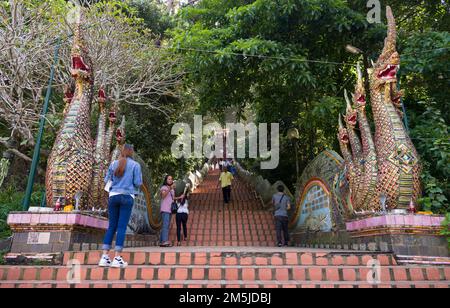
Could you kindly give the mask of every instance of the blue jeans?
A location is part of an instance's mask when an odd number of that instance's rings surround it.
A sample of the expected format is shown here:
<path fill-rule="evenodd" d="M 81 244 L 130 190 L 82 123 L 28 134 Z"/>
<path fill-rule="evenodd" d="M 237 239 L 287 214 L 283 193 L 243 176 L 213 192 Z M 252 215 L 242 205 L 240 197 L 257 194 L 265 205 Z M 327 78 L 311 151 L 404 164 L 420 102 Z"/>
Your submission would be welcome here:
<path fill-rule="evenodd" d="M 288 245 L 289 241 L 289 224 L 288 217 L 282 216 L 275 216 L 276 228 L 277 244 L 281 244 Z M 282 240 L 282 234 L 284 237 L 284 243 Z"/>
<path fill-rule="evenodd" d="M 169 238 L 170 223 L 171 219 L 171 214 L 162 212 L 161 214 L 162 218 L 162 227 L 160 237 L 160 242 L 163 243 L 168 242 Z"/>
<path fill-rule="evenodd" d="M 103 250 L 110 250 L 113 240 L 114 236 L 117 232 L 115 251 L 119 252 L 123 251 L 126 234 L 127 227 L 131 216 L 134 200 L 130 195 L 118 195 L 109 198 L 108 211 L 109 209 L 109 227 L 106 233 L 104 241 Z"/>

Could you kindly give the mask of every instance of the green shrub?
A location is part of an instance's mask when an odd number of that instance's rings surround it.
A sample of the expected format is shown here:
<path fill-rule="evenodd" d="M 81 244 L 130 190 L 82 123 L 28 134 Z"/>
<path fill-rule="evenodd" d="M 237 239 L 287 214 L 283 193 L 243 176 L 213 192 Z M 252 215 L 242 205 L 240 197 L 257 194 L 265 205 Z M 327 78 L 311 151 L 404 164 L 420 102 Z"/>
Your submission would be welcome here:
<path fill-rule="evenodd" d="M 447 213 L 446 215 L 446 219 L 444 221 L 442 225 L 443 227 L 443 231 L 442 229 L 441 234 L 447 237 L 447 238 L 449 249 L 450 251 L 450 213 Z"/>
<path fill-rule="evenodd" d="M 7 224 L 7 218 L 9 213 L 13 211 L 22 211 L 22 203 L 24 196 L 24 192 L 16 191 L 14 184 L 0 190 L 0 240 L 11 236 L 11 232 Z M 35 188 L 36 192 L 32 194 L 31 202 L 31 206 L 39 206 L 43 195 L 43 188 L 39 186 Z"/>
<path fill-rule="evenodd" d="M 0 251 L 0 265 L 5 265 L 4 256 L 6 255 L 7 251 Z"/>

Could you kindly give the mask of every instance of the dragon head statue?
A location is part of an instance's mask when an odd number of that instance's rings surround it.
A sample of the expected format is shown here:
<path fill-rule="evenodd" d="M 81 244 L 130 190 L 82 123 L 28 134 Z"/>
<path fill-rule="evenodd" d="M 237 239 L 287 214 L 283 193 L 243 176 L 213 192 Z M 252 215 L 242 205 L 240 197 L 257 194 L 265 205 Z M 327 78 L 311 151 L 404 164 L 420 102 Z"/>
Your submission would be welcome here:
<path fill-rule="evenodd" d="M 358 80 L 355 89 L 355 94 L 354 92 L 353 100 L 355 103 L 357 108 L 365 108 L 366 104 L 367 104 L 366 97 L 366 93 L 363 81 L 363 76 L 359 62 L 357 66 L 357 70 Z"/>
<path fill-rule="evenodd" d="M 388 5 L 387 9 L 388 33 L 382 53 L 379 58 L 377 62 L 374 66 L 372 74 L 372 80 L 376 81 L 376 86 L 380 87 L 385 84 L 390 83 L 396 84 L 397 80 L 397 74 L 400 68 L 400 56 L 396 49 L 397 35 L 396 24 L 395 19 L 392 12 L 392 10 Z"/>
<path fill-rule="evenodd" d="M 125 144 L 125 140 L 126 136 L 125 131 L 125 116 L 123 116 L 121 125 L 117 128 L 116 133 L 116 140 L 119 145 L 121 145 Z"/>
<path fill-rule="evenodd" d="M 348 93 L 345 89 L 345 99 L 347 104 L 347 108 L 346 113 L 345 120 L 348 125 L 352 127 L 355 127 L 357 123 L 357 112 L 352 106 L 350 100 L 348 96 Z"/>
<path fill-rule="evenodd" d="M 109 122 L 112 124 L 116 123 L 117 119 L 117 105 L 115 104 L 113 104 L 109 112 Z"/>
<path fill-rule="evenodd" d="M 98 93 L 98 104 L 99 102 L 100 110 L 102 111 L 104 110 L 107 99 L 106 93 L 104 89 L 102 88 L 101 87 Z"/>
<path fill-rule="evenodd" d="M 338 137 L 340 141 L 344 144 L 348 144 L 349 142 L 349 135 L 347 130 L 344 126 L 342 121 L 342 117 L 340 113 L 339 118 L 339 132 Z"/>
<path fill-rule="evenodd" d="M 74 43 L 72 47 L 71 55 L 72 61 L 71 74 L 73 78 L 78 79 L 84 80 L 93 83 L 93 66 L 86 47 L 86 43 L 83 36 L 82 27 L 83 14 L 81 14 L 79 21 L 75 24 L 74 33 Z"/>

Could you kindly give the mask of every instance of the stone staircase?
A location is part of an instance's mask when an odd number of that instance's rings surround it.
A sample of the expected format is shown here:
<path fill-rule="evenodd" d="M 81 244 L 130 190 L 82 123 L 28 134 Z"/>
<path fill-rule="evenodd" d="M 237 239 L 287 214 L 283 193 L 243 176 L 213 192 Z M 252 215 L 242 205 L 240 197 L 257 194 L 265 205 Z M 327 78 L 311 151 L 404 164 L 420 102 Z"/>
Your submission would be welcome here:
<path fill-rule="evenodd" d="M 260 247 L 275 246 L 276 242 L 276 235 L 273 217 L 271 212 L 263 209 L 260 199 L 244 183 L 237 179 L 233 183 L 231 196 L 231 203 L 227 205 L 223 205 L 222 189 L 217 187 L 219 176 L 219 171 L 215 170 L 210 172 L 203 182 L 191 197 L 189 205 L 190 212 L 188 224 L 188 241 L 182 243 L 182 245 L 193 246 L 229 246 L 238 247 L 243 246 Z M 172 221 L 170 234 L 170 238 L 176 245 L 176 229 L 175 216 Z"/>
<path fill-rule="evenodd" d="M 450 267 L 440 266 L 398 266 L 393 255 L 358 252 L 332 251 L 291 248 L 276 249 L 263 247 L 256 248 L 232 247 L 234 248 L 179 247 L 171 249 L 150 248 L 124 252 L 124 257 L 131 262 L 127 269 L 100 268 L 96 266 L 101 253 L 97 251 L 85 252 L 69 252 L 64 254 L 62 266 L 16 266 L 0 267 L 0 288 L 154 288 L 214 288 L 218 287 L 235 288 L 406 288 L 448 288 L 450 284 Z M 69 283 L 68 279 L 74 279 L 69 273 L 76 273 L 78 269 L 66 265 L 74 260 L 78 260 L 79 283 Z M 367 265 L 370 260 L 380 263 L 379 273 L 371 270 Z M 367 277 L 375 277 L 378 283 L 369 283 Z"/>
<path fill-rule="evenodd" d="M 188 240 L 180 247 L 163 248 L 157 247 L 127 249 L 122 255 L 131 264 L 125 269 L 99 268 L 97 264 L 101 256 L 101 251 L 71 252 L 62 253 L 57 259 L 56 265 L 0 266 L 0 288 L 220 288 L 227 288 L 450 288 L 450 266 L 443 260 L 397 258 L 391 254 L 351 251 L 302 248 L 295 247 L 281 248 L 275 247 L 275 231 L 271 213 L 263 209 L 258 197 L 240 181 L 236 180 L 232 193 L 232 204 L 223 206 L 221 190 L 217 188 L 218 172 L 213 170 L 192 196 L 190 203 L 191 212 L 188 224 Z M 175 224 L 173 220 L 170 237 L 176 243 Z M 72 281 L 76 277 L 80 281 Z M 374 268 L 369 264 L 376 264 Z"/>

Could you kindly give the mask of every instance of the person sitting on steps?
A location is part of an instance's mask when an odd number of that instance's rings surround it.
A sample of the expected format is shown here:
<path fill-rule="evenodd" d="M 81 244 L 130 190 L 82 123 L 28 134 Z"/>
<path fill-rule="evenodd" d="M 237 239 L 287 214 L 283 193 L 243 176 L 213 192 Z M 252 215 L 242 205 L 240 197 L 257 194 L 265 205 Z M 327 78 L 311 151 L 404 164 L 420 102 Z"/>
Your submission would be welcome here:
<path fill-rule="evenodd" d="M 274 213 L 276 226 L 277 242 L 278 247 L 287 246 L 289 242 L 288 219 L 288 212 L 291 208 L 290 199 L 284 192 L 285 188 L 282 184 L 277 187 L 278 193 L 273 195 L 272 201 L 274 208 Z M 283 232 L 284 242 L 282 240 L 282 234 Z"/>

